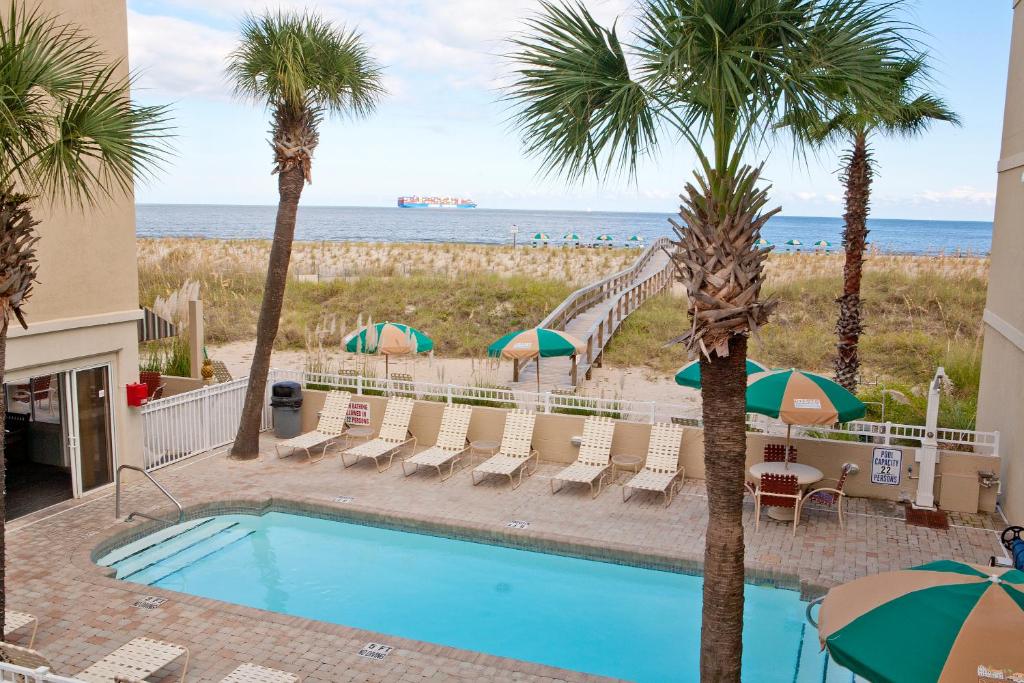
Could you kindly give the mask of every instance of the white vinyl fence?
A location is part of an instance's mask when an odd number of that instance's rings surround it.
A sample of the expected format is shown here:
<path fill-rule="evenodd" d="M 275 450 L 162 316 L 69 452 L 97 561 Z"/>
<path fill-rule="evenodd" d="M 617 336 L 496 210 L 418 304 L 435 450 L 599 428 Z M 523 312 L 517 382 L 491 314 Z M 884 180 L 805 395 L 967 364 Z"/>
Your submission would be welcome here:
<path fill-rule="evenodd" d="M 53 674 L 46 666 L 34 669 L 19 666 L 12 664 L 0 662 L 0 683 L 84 683 L 79 679 L 66 677 Z"/>
<path fill-rule="evenodd" d="M 141 409 L 143 417 L 145 466 L 146 470 L 154 470 L 191 456 L 232 442 L 237 432 L 248 381 L 244 378 L 203 388 L 150 402 Z M 271 411 L 265 407 L 263 411 L 261 429 L 269 429 L 271 425 Z"/>
<path fill-rule="evenodd" d="M 267 385 L 261 429 L 270 429 L 272 425 L 269 395 L 271 384 L 284 380 L 298 381 L 307 389 L 338 389 L 366 395 L 405 396 L 421 400 L 505 408 L 519 408 L 544 413 L 608 416 L 619 420 L 647 423 L 667 421 L 698 427 L 702 425 L 700 409 L 692 405 L 586 396 L 554 392 L 539 393 L 498 387 L 467 386 L 296 371 L 271 370 Z M 154 401 L 143 407 L 146 469 L 156 469 L 231 442 L 237 430 L 248 379 L 241 379 Z M 793 435 L 800 438 L 837 439 L 879 444 L 919 446 L 926 433 L 924 426 L 860 421 L 823 427 L 793 427 Z M 938 428 L 939 447 L 991 455 L 999 454 L 999 433 Z M 748 414 L 748 430 L 784 437 L 787 426 L 763 416 Z"/>

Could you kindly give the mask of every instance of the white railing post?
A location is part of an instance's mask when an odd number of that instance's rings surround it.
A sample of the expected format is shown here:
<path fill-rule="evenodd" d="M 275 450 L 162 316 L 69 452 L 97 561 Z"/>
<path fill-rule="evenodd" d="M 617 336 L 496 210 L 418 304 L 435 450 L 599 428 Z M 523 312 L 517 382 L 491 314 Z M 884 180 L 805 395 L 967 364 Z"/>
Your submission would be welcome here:
<path fill-rule="evenodd" d="M 361 374 L 356 377 L 356 393 L 362 396 L 363 392 L 363 377 Z"/>
<path fill-rule="evenodd" d="M 884 431 L 883 444 L 887 446 L 891 445 L 892 422 L 884 422 Z"/>
<path fill-rule="evenodd" d="M 544 414 L 551 414 L 551 392 L 545 392 L 544 397 Z"/>
<path fill-rule="evenodd" d="M 654 401 L 650 401 L 650 423 L 653 424 L 657 421 L 657 403 Z"/>
<path fill-rule="evenodd" d="M 453 384 L 446 384 L 446 402 L 450 405 L 453 401 Z"/>

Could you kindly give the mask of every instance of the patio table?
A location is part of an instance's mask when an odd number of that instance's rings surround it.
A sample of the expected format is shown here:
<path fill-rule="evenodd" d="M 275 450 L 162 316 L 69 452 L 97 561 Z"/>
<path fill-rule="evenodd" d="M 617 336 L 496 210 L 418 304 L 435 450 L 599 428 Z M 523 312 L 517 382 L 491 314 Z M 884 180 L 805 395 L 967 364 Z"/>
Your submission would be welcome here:
<path fill-rule="evenodd" d="M 748 470 L 759 482 L 762 475 L 768 473 L 782 475 L 796 475 L 801 494 L 806 486 L 813 484 L 823 479 L 823 473 L 816 468 L 805 464 L 777 462 L 762 462 L 754 465 Z M 774 519 L 782 521 L 792 521 L 795 516 L 795 508 L 781 508 L 769 506 L 767 514 Z"/>

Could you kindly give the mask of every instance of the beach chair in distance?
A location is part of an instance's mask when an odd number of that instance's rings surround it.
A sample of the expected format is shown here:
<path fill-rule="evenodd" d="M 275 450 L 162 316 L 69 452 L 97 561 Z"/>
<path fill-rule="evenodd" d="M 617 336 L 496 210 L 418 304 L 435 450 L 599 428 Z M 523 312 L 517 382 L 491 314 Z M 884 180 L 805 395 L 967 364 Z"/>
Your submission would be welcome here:
<path fill-rule="evenodd" d="M 391 395 L 396 396 L 402 396 L 412 398 L 416 398 L 416 394 L 415 387 L 412 375 L 407 373 L 394 372 L 390 374 L 390 387 Z"/>
<path fill-rule="evenodd" d="M 376 438 L 344 450 L 340 453 L 343 466 L 347 468 L 364 459 L 373 459 L 379 472 L 383 472 L 390 468 L 398 451 L 405 447 L 415 447 L 416 437 L 409 437 L 409 426 L 415 401 L 409 398 L 395 397 L 388 400 L 379 434 Z M 382 468 L 381 461 L 387 457 L 387 464 Z"/>
<path fill-rule="evenodd" d="M 499 452 L 477 466 L 471 473 L 472 482 L 475 487 L 490 474 L 508 477 L 513 490 L 520 486 L 524 475 L 529 476 L 536 469 L 540 454 L 532 448 L 532 438 L 536 416 L 533 412 L 522 410 L 507 411 Z M 532 458 L 534 461 L 533 470 L 529 470 L 528 464 Z M 477 479 L 478 472 L 482 477 Z M 514 476 L 518 471 L 518 479 Z"/>
<path fill-rule="evenodd" d="M 466 438 L 473 410 L 472 406 L 452 403 L 445 406 L 437 439 L 434 445 L 402 461 L 403 475 L 408 476 L 422 467 L 435 467 L 442 482 L 453 476 L 455 466 L 469 449 Z M 442 470 L 443 465 L 449 465 L 449 471 L 446 476 Z M 410 470 L 407 465 L 415 466 Z"/>
<path fill-rule="evenodd" d="M 773 507 L 794 509 L 793 534 L 795 536 L 797 526 L 799 522 L 799 504 L 802 498 L 797 476 L 792 474 L 784 475 L 766 473 L 761 476 L 755 495 L 755 530 L 759 530 L 762 505 L 767 505 Z"/>
<path fill-rule="evenodd" d="M 21 612 L 10 610 L 4 610 L 4 637 L 5 639 L 15 632 L 31 625 L 32 627 L 28 648 L 32 648 L 34 643 L 38 627 L 38 619 L 33 615 Z"/>
<path fill-rule="evenodd" d="M 310 463 L 318 462 L 325 457 L 327 449 L 343 437 L 346 429 L 346 420 L 351 398 L 350 392 L 332 391 L 326 394 L 325 402 L 320 414 L 318 424 L 315 430 L 275 444 L 275 448 L 278 458 L 288 457 L 282 454 L 282 450 L 288 451 L 287 456 L 298 450 L 304 451 Z M 314 459 L 312 450 L 320 448 L 320 457 Z"/>
<path fill-rule="evenodd" d="M 246 663 L 239 666 L 219 682 L 222 683 L 301 683 L 301 678 L 295 674 L 250 663 Z"/>
<path fill-rule="evenodd" d="M 685 468 L 679 465 L 679 451 L 683 436 L 682 426 L 665 423 L 657 423 L 652 426 L 648 450 L 643 469 L 631 478 L 622 488 L 623 501 L 628 500 L 634 490 L 643 490 L 659 492 L 664 496 L 664 506 L 668 506 L 681 486 L 685 476 Z"/>
<path fill-rule="evenodd" d="M 611 468 L 610 454 L 615 425 L 615 421 L 607 417 L 590 416 L 586 418 L 580 449 L 576 462 L 563 469 L 551 479 L 551 489 L 553 494 L 561 490 L 566 483 L 581 483 L 590 485 L 592 498 L 596 498 L 600 493 Z M 554 487 L 556 482 L 560 482 L 558 488 Z M 593 486 L 596 480 L 598 487 Z"/>
<path fill-rule="evenodd" d="M 132 640 L 118 648 L 88 668 L 77 674 L 74 678 L 85 683 L 110 683 L 117 680 L 142 681 L 183 656 L 184 660 L 179 681 L 184 681 L 187 673 L 190 653 L 187 647 L 145 637 L 140 637 Z"/>

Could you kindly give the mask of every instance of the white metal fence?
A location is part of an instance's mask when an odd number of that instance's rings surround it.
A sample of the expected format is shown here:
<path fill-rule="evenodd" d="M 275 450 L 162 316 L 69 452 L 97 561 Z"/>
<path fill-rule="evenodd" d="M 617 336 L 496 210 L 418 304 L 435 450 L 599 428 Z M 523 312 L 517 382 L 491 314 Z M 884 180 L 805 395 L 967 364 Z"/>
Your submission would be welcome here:
<path fill-rule="evenodd" d="M 230 443 L 236 436 L 247 386 L 247 379 L 239 379 L 152 401 L 140 409 L 143 416 L 145 468 L 151 471 L 204 451 Z M 263 410 L 261 429 L 268 429 L 271 425 L 270 410 Z"/>
<path fill-rule="evenodd" d="M 0 662 L 0 683 L 84 683 L 80 679 L 61 676 L 53 673 L 46 666 L 33 669 L 2 662 Z"/>
<path fill-rule="evenodd" d="M 696 406 L 650 401 L 641 401 L 563 393 L 520 391 L 502 387 L 467 386 L 343 375 L 271 369 L 261 427 L 264 431 L 272 426 L 271 413 L 268 407 L 270 386 L 276 381 L 294 380 L 311 389 L 338 389 L 366 395 L 403 396 L 423 400 L 504 408 L 517 408 L 549 413 L 608 416 L 619 420 L 648 423 L 667 421 L 701 427 L 701 411 Z M 154 401 L 143 407 L 145 465 L 150 471 L 231 442 L 236 434 L 248 380 L 240 379 Z M 919 446 L 926 433 L 924 426 L 862 421 L 856 421 L 832 426 L 793 427 L 793 435 L 800 438 L 855 441 L 867 444 Z M 939 448 L 993 455 L 999 454 L 999 432 L 938 428 Z M 786 426 L 761 415 L 749 414 L 747 419 L 749 431 L 779 436 L 785 436 Z"/>

